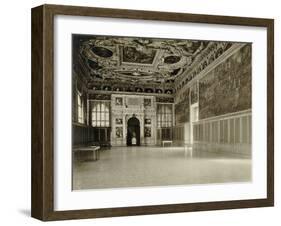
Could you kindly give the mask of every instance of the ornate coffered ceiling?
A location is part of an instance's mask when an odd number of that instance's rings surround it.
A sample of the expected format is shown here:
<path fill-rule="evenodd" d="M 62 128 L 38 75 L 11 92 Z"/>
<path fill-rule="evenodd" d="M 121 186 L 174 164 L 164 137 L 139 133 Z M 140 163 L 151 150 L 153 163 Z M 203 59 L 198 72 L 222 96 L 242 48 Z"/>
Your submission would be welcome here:
<path fill-rule="evenodd" d="M 100 84 L 110 90 L 117 84 L 127 85 L 128 91 L 132 88 L 142 91 L 149 87 L 154 87 L 152 92 L 156 91 L 161 92 L 166 89 L 173 90 L 176 79 L 184 75 L 202 61 L 202 56 L 214 48 L 215 42 L 195 40 L 165 39 L 147 38 L 124 37 L 73 35 L 73 62 L 75 68 L 78 63 L 90 83 Z"/>

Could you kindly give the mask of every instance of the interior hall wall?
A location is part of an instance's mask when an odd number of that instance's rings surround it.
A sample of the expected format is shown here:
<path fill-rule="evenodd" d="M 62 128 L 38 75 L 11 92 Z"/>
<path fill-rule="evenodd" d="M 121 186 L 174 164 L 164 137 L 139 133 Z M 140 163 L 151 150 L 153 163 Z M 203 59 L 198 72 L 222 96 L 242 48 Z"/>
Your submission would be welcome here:
<path fill-rule="evenodd" d="M 83 109 L 84 115 L 84 124 L 88 123 L 87 122 L 87 101 L 88 91 L 84 82 L 80 77 L 76 71 L 73 71 L 72 78 L 72 122 L 77 123 L 78 121 L 78 112 L 77 99 L 78 91 L 81 95 L 82 94 Z"/>
<path fill-rule="evenodd" d="M 241 154 L 251 155 L 251 138 L 252 134 L 251 119 L 251 80 L 252 73 L 251 64 L 251 44 L 246 44 L 205 75 L 199 82 L 199 121 L 193 124 L 194 150 L 198 149 L 207 151 L 240 153 Z"/>
<path fill-rule="evenodd" d="M 73 146 L 90 145 L 94 142 L 93 128 L 92 128 L 88 125 L 87 116 L 87 107 L 88 91 L 86 85 L 85 85 L 83 80 L 80 75 L 74 70 L 73 69 L 72 78 L 72 142 Z M 78 120 L 78 106 L 77 98 L 78 92 L 82 95 L 83 111 L 84 114 L 83 119 L 84 119 L 83 123 L 79 123 Z"/>
<path fill-rule="evenodd" d="M 215 116 L 217 116 L 249 109 L 251 108 L 251 44 L 247 44 L 227 59 L 205 75 L 199 82 L 199 119 L 203 119 Z"/>
<path fill-rule="evenodd" d="M 190 134 L 191 132 L 190 124 L 191 126 L 190 117 L 190 111 L 191 107 L 190 106 L 195 103 L 198 103 L 198 85 L 196 81 L 195 83 L 190 86 L 186 86 L 177 92 L 176 91 L 175 100 L 175 113 L 174 111 L 175 119 L 175 125 L 173 131 L 173 143 L 176 145 L 190 144 L 191 140 Z"/>
<path fill-rule="evenodd" d="M 178 125 L 184 123 L 189 122 L 190 112 L 190 102 L 189 97 L 190 89 L 188 88 L 176 96 L 175 111 L 175 124 Z"/>
<path fill-rule="evenodd" d="M 111 123 L 112 127 L 111 138 L 111 146 L 127 146 L 127 123 L 130 118 L 134 116 L 139 120 L 140 124 L 140 145 L 156 145 L 156 100 L 154 96 L 145 96 L 130 94 L 131 95 L 121 94 L 111 94 Z"/>
<path fill-rule="evenodd" d="M 90 127 L 86 125 L 78 124 L 73 124 L 72 127 L 72 142 L 73 146 L 74 146 L 93 145 L 95 141 L 95 132 L 93 127 Z"/>
<path fill-rule="evenodd" d="M 111 125 L 98 125 L 100 126 L 93 125 L 92 120 L 92 110 L 96 102 L 101 103 L 109 103 L 109 118 L 110 120 L 111 108 L 110 104 L 111 102 L 111 94 L 99 94 L 91 93 L 91 91 L 88 95 L 88 122 L 89 120 L 88 126 L 90 127 L 91 135 L 91 141 L 92 145 L 96 145 L 102 147 L 109 147 L 111 146 L 110 142 L 111 132 Z"/>

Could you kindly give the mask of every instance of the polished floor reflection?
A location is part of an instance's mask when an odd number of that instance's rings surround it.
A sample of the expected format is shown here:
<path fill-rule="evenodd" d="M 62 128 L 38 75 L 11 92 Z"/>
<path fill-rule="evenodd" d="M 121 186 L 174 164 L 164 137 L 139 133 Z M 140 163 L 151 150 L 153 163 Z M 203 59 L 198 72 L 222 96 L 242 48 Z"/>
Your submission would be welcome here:
<path fill-rule="evenodd" d="M 221 183 L 236 182 L 244 182 L 251 181 L 251 158 L 234 154 L 223 153 L 201 152 L 199 151 L 193 152 L 191 148 L 175 147 L 115 147 L 110 149 L 100 151 L 100 160 L 96 161 L 83 160 L 85 161 L 73 161 L 73 190 L 87 189 L 131 187 L 154 186 L 180 185 L 193 184 Z"/>

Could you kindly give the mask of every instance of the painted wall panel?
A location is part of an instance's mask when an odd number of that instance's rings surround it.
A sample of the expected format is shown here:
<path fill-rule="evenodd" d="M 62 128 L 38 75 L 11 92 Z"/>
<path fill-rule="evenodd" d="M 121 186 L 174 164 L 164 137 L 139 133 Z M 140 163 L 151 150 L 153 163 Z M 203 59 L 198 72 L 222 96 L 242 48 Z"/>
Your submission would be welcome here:
<path fill-rule="evenodd" d="M 199 118 L 202 119 L 225 114 L 239 111 L 249 109 L 251 108 L 251 44 L 247 44 L 207 74 L 200 80 L 199 85 Z"/>

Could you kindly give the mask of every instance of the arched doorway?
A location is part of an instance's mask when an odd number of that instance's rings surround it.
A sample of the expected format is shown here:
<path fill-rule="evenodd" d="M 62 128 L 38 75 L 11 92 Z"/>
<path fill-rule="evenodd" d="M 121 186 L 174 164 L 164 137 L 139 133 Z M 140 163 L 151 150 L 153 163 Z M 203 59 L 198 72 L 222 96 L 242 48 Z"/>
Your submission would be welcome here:
<path fill-rule="evenodd" d="M 130 118 L 127 123 L 127 145 L 130 146 L 134 145 L 139 146 L 140 146 L 140 123 L 138 119 L 134 116 Z"/>

